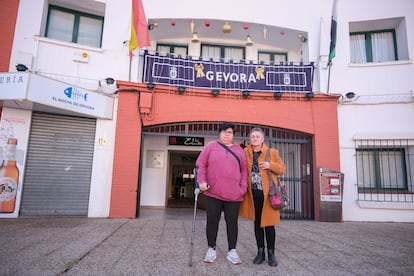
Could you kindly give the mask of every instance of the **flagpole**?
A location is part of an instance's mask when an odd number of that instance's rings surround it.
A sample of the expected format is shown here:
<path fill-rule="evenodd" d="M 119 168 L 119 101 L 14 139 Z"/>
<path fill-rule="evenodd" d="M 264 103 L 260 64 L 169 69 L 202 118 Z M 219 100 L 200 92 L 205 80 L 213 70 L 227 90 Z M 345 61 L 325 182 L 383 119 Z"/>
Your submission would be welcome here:
<path fill-rule="evenodd" d="M 132 66 L 132 60 L 133 54 L 130 50 L 129 55 L 129 82 L 131 82 L 131 75 L 132 73 L 131 74 L 132 68 L 131 70 Z"/>
<path fill-rule="evenodd" d="M 329 93 L 330 85 L 330 79 L 331 67 L 332 63 L 330 61 L 328 64 L 328 76 L 327 89 L 327 93 Z"/>
<path fill-rule="evenodd" d="M 331 29 L 330 33 L 331 39 L 329 50 L 328 63 L 329 68 L 328 69 L 327 93 L 329 93 L 330 87 L 330 76 L 332 63 L 332 59 L 336 56 L 336 50 L 337 30 L 337 1 L 339 0 L 333 0 L 332 14 L 331 19 Z"/>

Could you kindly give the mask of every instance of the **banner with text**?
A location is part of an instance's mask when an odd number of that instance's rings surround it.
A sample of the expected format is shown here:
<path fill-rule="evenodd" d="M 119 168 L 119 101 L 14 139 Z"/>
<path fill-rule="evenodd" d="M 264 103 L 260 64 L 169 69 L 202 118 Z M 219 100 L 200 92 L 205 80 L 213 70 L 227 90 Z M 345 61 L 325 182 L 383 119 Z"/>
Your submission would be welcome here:
<path fill-rule="evenodd" d="M 313 64 L 284 64 L 276 65 L 266 64 L 240 63 L 231 61 L 227 62 L 198 59 L 186 59 L 177 57 L 156 55 L 145 53 L 144 59 L 143 82 L 149 83 L 202 88 L 229 90 L 274 92 L 282 92 L 303 93 L 312 92 Z"/>

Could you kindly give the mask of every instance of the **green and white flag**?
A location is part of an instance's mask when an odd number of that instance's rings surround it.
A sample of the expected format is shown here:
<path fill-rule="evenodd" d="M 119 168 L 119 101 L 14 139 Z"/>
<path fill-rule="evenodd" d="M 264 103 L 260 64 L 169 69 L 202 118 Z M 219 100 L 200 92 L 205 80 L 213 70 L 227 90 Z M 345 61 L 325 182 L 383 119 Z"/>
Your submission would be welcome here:
<path fill-rule="evenodd" d="M 331 39 L 330 44 L 330 50 L 328 58 L 328 64 L 331 64 L 333 58 L 335 57 L 336 53 L 336 49 L 337 29 L 337 0 L 333 0 L 333 5 L 331 23 L 331 30 L 330 35 Z"/>

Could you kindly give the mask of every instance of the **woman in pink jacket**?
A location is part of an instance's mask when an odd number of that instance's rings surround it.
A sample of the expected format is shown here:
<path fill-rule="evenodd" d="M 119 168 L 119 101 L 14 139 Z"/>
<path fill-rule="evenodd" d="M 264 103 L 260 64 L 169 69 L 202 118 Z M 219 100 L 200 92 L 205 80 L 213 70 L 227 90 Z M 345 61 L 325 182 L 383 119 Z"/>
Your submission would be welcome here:
<path fill-rule="evenodd" d="M 226 225 L 228 244 L 228 248 L 227 259 L 234 264 L 240 264 L 241 261 L 236 251 L 236 246 L 238 234 L 238 216 L 240 204 L 247 189 L 247 168 L 246 157 L 243 149 L 237 144 L 233 143 L 233 139 L 235 131 L 235 125 L 232 123 L 222 123 L 219 128 L 219 139 L 206 145 L 195 162 L 198 169 L 197 176 L 200 190 L 203 191 L 206 199 L 206 214 L 207 216 L 206 229 L 208 249 L 203 262 L 212 263 L 216 258 L 216 240 L 222 211 L 224 211 Z"/>

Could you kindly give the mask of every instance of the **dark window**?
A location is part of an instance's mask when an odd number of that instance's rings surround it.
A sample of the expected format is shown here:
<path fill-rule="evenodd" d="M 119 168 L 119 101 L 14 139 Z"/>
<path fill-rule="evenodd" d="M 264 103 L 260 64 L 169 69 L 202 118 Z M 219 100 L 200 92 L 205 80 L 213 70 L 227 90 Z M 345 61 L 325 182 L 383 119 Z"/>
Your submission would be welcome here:
<path fill-rule="evenodd" d="M 358 184 L 359 188 L 382 190 L 380 189 L 392 189 L 407 190 L 407 181 L 405 166 L 405 149 L 381 148 L 375 148 L 373 149 L 357 149 L 358 179 Z"/>

